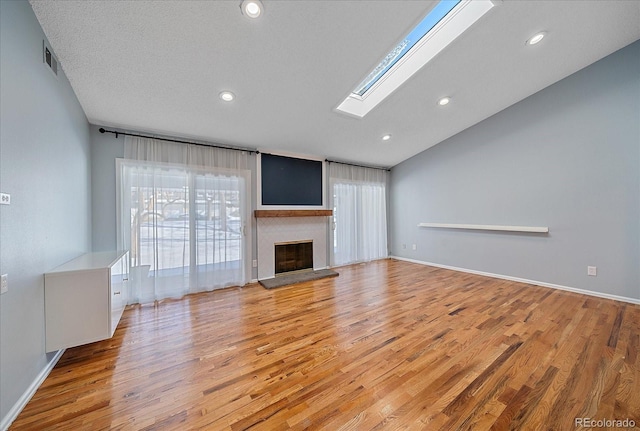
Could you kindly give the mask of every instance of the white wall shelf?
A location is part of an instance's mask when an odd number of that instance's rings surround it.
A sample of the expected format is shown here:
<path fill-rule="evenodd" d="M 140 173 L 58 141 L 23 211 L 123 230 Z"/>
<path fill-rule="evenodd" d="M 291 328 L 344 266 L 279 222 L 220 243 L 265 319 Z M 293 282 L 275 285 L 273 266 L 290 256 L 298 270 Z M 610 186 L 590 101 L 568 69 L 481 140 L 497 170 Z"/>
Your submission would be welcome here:
<path fill-rule="evenodd" d="M 438 228 L 453 229 L 480 230 L 514 232 L 537 233 L 548 233 L 550 228 L 546 227 L 515 226 L 497 225 L 488 225 L 466 224 L 431 223 L 419 223 L 418 227 Z"/>

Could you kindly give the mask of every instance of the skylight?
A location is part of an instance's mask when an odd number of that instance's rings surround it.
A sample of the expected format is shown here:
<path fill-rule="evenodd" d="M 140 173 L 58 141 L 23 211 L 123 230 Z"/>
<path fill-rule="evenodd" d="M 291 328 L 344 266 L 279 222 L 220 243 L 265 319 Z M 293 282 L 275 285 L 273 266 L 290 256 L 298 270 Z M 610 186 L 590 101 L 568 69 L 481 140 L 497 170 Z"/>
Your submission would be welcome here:
<path fill-rule="evenodd" d="M 458 37 L 468 29 L 485 14 L 501 1 L 499 0 L 443 0 L 438 2 L 422 21 L 413 29 L 408 34 L 335 109 L 340 112 L 362 118 Z"/>
<path fill-rule="evenodd" d="M 441 0 L 413 30 L 396 46 L 356 88 L 352 93 L 361 96 L 368 90 L 406 53 L 414 47 L 417 42 L 421 39 L 439 22 L 462 0 Z"/>

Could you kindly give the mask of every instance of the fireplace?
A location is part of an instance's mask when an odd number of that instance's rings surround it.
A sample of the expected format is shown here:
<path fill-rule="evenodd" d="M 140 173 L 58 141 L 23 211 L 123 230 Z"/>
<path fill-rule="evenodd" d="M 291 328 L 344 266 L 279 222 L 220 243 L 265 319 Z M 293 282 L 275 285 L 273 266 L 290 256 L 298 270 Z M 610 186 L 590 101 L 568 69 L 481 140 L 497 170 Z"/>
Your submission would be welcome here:
<path fill-rule="evenodd" d="M 295 241 L 279 243 L 274 244 L 275 252 L 275 274 L 278 275 L 294 271 L 313 270 L 313 240 L 307 240 L 305 241 Z"/>
<path fill-rule="evenodd" d="M 276 277 L 275 266 L 275 246 L 293 243 L 312 242 L 312 271 L 328 268 L 328 233 L 330 210 L 255 210 L 257 233 L 257 280 L 264 280 Z M 277 273 L 282 276 L 285 273 Z"/>

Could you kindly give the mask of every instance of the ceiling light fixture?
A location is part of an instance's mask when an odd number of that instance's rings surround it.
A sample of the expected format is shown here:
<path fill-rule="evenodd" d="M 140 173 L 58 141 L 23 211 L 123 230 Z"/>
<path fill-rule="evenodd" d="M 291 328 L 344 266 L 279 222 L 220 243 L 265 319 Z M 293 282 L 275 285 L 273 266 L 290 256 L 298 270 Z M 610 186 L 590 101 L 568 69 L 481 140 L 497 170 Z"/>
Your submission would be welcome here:
<path fill-rule="evenodd" d="M 221 99 L 226 102 L 230 102 L 234 100 L 235 99 L 235 95 L 232 92 L 228 91 L 224 91 L 219 94 L 220 99 Z"/>
<path fill-rule="evenodd" d="M 359 118 L 363 117 L 403 84 L 421 68 L 435 57 L 457 38 L 466 31 L 495 6 L 502 2 L 498 0 L 458 0 L 454 1 L 440 0 L 435 5 L 418 25 L 407 34 L 337 107 L 336 110 Z"/>
<path fill-rule="evenodd" d="M 259 0 L 243 0 L 240 5 L 241 10 L 243 14 L 250 18 L 255 19 L 261 16 L 264 9 L 263 3 Z"/>
<path fill-rule="evenodd" d="M 526 45 L 530 45 L 528 46 L 534 45 L 540 42 L 546 36 L 546 32 L 538 32 L 526 41 Z"/>
<path fill-rule="evenodd" d="M 391 134 L 386 134 L 382 136 L 382 140 L 385 141 L 387 141 L 391 139 Z"/>
<path fill-rule="evenodd" d="M 450 103 L 451 99 L 450 97 L 443 97 L 437 101 L 439 106 L 444 106 Z"/>

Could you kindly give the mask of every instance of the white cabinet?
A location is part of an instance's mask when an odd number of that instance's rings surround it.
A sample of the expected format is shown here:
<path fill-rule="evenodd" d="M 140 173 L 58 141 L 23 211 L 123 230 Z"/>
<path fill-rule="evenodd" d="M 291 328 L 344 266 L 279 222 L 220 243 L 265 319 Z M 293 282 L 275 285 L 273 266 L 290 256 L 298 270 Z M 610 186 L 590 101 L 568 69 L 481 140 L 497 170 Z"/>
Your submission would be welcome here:
<path fill-rule="evenodd" d="M 46 333 L 46 351 L 50 352 L 110 338 L 114 333 L 127 302 L 128 294 L 129 262 L 128 251 L 88 253 L 62 265 L 45 274 L 45 311 Z"/>

